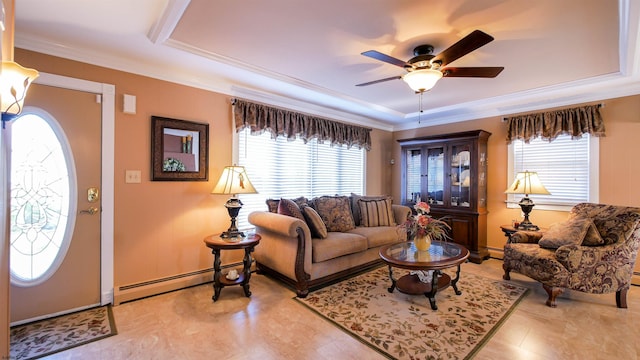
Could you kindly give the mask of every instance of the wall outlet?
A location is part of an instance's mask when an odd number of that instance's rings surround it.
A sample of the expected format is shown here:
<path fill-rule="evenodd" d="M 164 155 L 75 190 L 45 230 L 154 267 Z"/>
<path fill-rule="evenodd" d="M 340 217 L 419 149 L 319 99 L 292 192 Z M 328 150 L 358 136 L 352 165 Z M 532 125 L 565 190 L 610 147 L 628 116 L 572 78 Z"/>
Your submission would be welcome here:
<path fill-rule="evenodd" d="M 141 171 L 139 170 L 126 170 L 125 181 L 125 183 L 141 183 Z"/>

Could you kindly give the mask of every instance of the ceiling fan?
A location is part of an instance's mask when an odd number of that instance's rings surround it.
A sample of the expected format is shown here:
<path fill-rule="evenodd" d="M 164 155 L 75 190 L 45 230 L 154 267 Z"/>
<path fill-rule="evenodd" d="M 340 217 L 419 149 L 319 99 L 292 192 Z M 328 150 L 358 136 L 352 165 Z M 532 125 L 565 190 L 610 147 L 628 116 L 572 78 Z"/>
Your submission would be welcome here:
<path fill-rule="evenodd" d="M 364 51 L 362 55 L 397 66 L 402 67 L 408 72 L 404 75 L 386 78 L 360 84 L 355 86 L 366 86 L 391 80 L 403 79 L 415 92 L 423 92 L 429 90 L 443 77 L 467 77 L 490 78 L 496 77 L 505 67 L 445 67 L 446 65 L 494 40 L 493 37 L 479 30 L 475 30 L 471 33 L 437 55 L 433 55 L 434 46 L 428 44 L 417 46 L 414 50 L 414 57 L 406 62 L 374 50 Z"/>

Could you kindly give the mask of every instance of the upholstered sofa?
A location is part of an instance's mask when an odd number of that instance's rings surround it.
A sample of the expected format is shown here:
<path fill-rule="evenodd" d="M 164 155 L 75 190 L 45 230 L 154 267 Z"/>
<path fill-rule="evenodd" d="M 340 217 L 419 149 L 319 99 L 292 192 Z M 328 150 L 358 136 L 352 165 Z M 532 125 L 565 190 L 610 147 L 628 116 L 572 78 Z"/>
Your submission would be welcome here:
<path fill-rule="evenodd" d="M 258 272 L 272 276 L 295 288 L 298 297 L 306 297 L 309 291 L 340 279 L 351 274 L 376 266 L 381 263 L 379 256 L 379 248 L 385 245 L 406 240 L 406 232 L 402 226 L 411 212 L 410 207 L 393 204 L 389 197 L 366 197 L 353 194 L 349 196 L 323 196 L 309 200 L 304 198 L 293 199 L 267 200 L 269 211 L 257 211 L 249 214 L 249 222 L 255 226 L 255 232 L 261 236 L 260 245 L 255 248 L 254 256 Z"/>
<path fill-rule="evenodd" d="M 565 289 L 597 294 L 616 292 L 616 303 L 619 308 L 627 308 L 626 296 L 629 289 L 640 242 L 640 208 L 587 203 L 582 203 L 573 207 L 567 221 L 552 225 L 545 233 L 527 232 L 515 232 L 504 248 L 504 279 L 509 280 L 511 270 L 541 282 L 548 295 L 547 306 L 556 307 L 556 297 Z"/>

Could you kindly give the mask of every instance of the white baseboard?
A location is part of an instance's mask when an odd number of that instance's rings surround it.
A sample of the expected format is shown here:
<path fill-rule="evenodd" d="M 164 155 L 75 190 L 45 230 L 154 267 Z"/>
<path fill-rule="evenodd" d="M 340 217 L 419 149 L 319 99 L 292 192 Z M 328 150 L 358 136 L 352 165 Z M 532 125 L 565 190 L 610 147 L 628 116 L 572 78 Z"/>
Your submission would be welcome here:
<path fill-rule="evenodd" d="M 181 274 L 169 277 L 152 280 L 140 283 L 118 286 L 114 294 L 114 305 L 119 305 L 125 302 L 143 298 L 206 283 L 213 281 L 213 269 L 209 268 L 185 274 Z M 224 269 L 237 268 L 240 272 L 242 268 L 242 263 L 234 263 L 223 266 Z"/>

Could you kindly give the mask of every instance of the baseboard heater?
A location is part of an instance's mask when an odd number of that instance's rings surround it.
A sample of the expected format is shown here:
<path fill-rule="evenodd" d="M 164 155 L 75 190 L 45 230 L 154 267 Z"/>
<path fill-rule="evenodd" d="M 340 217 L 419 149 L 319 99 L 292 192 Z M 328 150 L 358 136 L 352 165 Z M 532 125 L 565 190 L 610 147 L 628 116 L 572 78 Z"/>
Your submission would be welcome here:
<path fill-rule="evenodd" d="M 213 281 L 213 269 L 209 268 L 195 271 L 137 283 L 125 285 L 118 287 L 114 295 L 114 305 L 118 305 L 126 302 L 185 288 Z M 226 264 L 221 269 L 243 267 L 242 262 Z"/>

